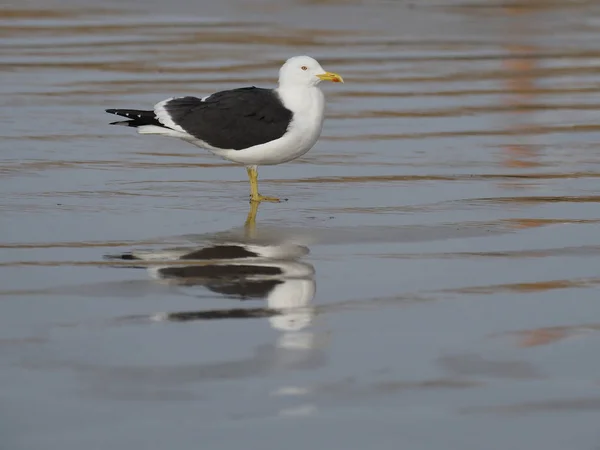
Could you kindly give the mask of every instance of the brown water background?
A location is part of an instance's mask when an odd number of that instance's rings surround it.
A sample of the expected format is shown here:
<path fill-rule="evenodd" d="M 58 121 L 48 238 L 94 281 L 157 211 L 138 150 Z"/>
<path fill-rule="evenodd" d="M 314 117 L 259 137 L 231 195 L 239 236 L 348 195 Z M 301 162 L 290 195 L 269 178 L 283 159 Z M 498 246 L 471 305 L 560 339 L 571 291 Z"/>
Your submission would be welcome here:
<path fill-rule="evenodd" d="M 34 0 L 0 5 L 0 448 L 5 449 L 332 449 L 591 450 L 600 447 L 600 245 L 599 241 L 600 3 L 587 1 L 432 1 L 310 0 L 144 1 Z M 322 139 L 310 153 L 294 163 L 260 169 L 262 192 L 290 199 L 285 203 L 260 205 L 254 243 L 302 245 L 310 252 L 287 263 L 302 274 L 272 290 L 264 285 L 215 287 L 202 280 L 157 281 L 152 271 L 103 258 L 132 250 L 201 246 L 219 239 L 248 241 L 242 227 L 248 210 L 246 171 L 180 141 L 134 134 L 128 129 L 108 126 L 110 107 L 144 108 L 172 95 L 201 95 L 241 85 L 273 86 L 280 63 L 295 54 L 310 54 L 347 83 L 324 86 L 329 105 Z M 251 297 L 235 298 L 240 289 Z"/>

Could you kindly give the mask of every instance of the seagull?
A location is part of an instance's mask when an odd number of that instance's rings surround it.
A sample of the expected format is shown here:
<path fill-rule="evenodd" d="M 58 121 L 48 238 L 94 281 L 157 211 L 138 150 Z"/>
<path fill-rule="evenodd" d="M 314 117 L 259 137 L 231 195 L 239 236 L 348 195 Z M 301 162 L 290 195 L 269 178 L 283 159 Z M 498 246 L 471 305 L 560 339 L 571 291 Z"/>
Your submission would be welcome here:
<path fill-rule="evenodd" d="M 318 86 L 321 81 L 343 82 L 342 77 L 336 73 L 325 71 L 316 59 L 308 56 L 296 56 L 287 60 L 279 70 L 278 87 L 273 89 L 261 88 L 253 86 L 220 91 L 202 98 L 192 96 L 174 97 L 158 102 L 152 110 L 116 109 L 107 109 L 106 112 L 127 118 L 129 120 L 114 122 L 110 124 L 137 128 L 138 134 L 152 134 L 178 138 L 205 149 L 222 158 L 246 167 L 250 185 L 250 202 L 280 202 L 279 198 L 259 195 L 257 166 L 262 165 L 277 165 L 296 159 L 308 152 L 317 142 L 323 128 L 325 100 L 323 92 Z"/>

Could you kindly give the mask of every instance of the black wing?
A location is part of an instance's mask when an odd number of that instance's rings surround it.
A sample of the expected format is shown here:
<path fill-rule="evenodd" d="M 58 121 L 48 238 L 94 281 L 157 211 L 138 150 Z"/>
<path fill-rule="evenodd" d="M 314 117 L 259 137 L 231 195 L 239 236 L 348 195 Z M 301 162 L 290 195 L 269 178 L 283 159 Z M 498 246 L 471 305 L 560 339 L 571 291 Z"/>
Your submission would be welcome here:
<path fill-rule="evenodd" d="M 240 150 L 271 141 L 279 138 L 285 134 L 292 119 L 292 112 L 285 107 L 274 90 L 251 87 L 217 92 L 203 101 L 195 97 L 183 97 L 170 100 L 163 107 L 173 122 L 181 127 L 189 134 L 216 148 Z"/>

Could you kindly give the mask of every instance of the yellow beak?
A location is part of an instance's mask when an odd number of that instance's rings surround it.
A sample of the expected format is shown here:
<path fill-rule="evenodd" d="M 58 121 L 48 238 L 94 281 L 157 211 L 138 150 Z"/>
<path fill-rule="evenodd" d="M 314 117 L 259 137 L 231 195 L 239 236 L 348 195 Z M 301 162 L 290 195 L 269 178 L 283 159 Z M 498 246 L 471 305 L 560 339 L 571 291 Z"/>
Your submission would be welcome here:
<path fill-rule="evenodd" d="M 327 73 L 317 75 L 318 78 L 324 81 L 340 82 L 343 83 L 343 78 L 339 75 L 335 73 L 331 72 L 325 72 Z"/>

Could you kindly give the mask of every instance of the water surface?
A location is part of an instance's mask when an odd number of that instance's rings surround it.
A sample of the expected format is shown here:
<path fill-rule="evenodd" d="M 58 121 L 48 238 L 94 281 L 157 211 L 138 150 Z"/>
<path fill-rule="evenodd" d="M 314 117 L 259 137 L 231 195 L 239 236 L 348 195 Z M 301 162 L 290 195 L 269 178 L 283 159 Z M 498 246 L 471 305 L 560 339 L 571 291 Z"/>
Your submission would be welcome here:
<path fill-rule="evenodd" d="M 306 1 L 148 2 L 58 0 L 6 4 L 0 11 L 0 137 L 0 358 L 0 447 L 10 449 L 258 448 L 433 449 L 593 449 L 599 446 L 600 386 L 598 295 L 600 252 L 598 202 L 600 52 L 597 48 L 600 14 L 595 3 L 534 1 L 500 2 Z M 322 138 L 312 151 L 294 163 L 259 169 L 262 193 L 290 199 L 249 212 L 246 171 L 182 142 L 110 127 L 106 107 L 147 107 L 169 96 L 206 93 L 242 85 L 273 86 L 280 62 L 297 53 L 315 55 L 326 69 L 342 74 L 347 83 L 325 86 L 329 109 Z M 243 227 L 248 213 L 257 213 L 256 229 Z"/>

